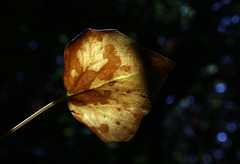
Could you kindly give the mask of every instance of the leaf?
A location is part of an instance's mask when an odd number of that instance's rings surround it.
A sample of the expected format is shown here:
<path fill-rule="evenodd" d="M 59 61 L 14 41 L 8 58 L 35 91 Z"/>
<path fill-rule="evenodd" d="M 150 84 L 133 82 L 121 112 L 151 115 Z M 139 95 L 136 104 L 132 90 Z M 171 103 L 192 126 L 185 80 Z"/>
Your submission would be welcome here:
<path fill-rule="evenodd" d="M 87 126 L 102 140 L 109 143 L 114 142 L 124 142 L 129 140 L 136 132 L 142 119 L 149 111 L 154 98 L 163 84 L 173 67 L 173 62 L 165 57 L 146 49 L 130 38 L 122 34 L 116 30 L 97 30 L 87 29 L 80 34 L 67 45 L 64 52 L 64 67 L 63 78 L 64 86 L 66 90 L 68 98 L 68 105 L 73 116 L 79 121 Z"/>

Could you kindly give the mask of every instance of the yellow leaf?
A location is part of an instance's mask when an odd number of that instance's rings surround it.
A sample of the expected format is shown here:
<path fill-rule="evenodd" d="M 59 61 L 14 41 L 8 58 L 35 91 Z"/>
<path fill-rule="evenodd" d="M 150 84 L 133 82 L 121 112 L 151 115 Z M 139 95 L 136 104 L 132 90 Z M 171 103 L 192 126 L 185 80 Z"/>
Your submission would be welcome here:
<path fill-rule="evenodd" d="M 87 29 L 80 34 L 67 45 L 64 52 L 64 67 L 63 78 L 64 86 L 66 90 L 68 98 L 68 105 L 73 116 L 79 121 L 86 125 L 97 134 L 99 138 L 105 142 L 124 142 L 130 140 L 135 133 L 142 119 L 149 111 L 154 98 L 163 84 L 174 65 L 172 61 L 154 52 L 148 50 L 143 47 L 130 38 L 122 34 L 116 30 L 97 30 Z"/>

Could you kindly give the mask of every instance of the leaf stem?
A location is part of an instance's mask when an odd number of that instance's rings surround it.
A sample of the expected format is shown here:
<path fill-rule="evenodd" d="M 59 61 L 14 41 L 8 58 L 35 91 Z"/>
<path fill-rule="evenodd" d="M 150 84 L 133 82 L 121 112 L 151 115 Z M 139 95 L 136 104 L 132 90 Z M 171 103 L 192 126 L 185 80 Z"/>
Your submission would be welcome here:
<path fill-rule="evenodd" d="M 9 131 L 1 136 L 0 135 L 0 140 L 4 139 L 6 137 L 16 131 L 30 121 L 45 111 L 51 107 L 64 100 L 67 99 L 67 96 L 65 95 L 63 96 L 58 99 L 55 99 L 57 100 L 51 102 L 40 109 L 24 120 L 20 123 L 14 127 Z"/>

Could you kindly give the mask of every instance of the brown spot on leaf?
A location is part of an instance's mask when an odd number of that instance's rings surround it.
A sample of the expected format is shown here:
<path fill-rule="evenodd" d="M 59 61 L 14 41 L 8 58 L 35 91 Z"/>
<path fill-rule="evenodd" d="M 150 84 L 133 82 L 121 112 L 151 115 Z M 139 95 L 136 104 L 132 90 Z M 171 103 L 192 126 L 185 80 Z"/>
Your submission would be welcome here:
<path fill-rule="evenodd" d="M 76 106 L 81 106 L 79 107 L 86 105 L 84 103 L 79 101 L 75 99 L 71 99 L 71 103 Z"/>
<path fill-rule="evenodd" d="M 138 113 L 134 113 L 133 116 L 134 116 L 136 120 L 135 121 L 136 123 L 140 123 L 144 115 L 142 115 L 144 114 L 140 112 Z"/>
<path fill-rule="evenodd" d="M 100 125 L 99 130 L 103 133 L 107 133 L 109 130 L 109 128 L 107 124 L 101 124 L 101 127 Z"/>
<path fill-rule="evenodd" d="M 109 96 L 111 95 L 111 91 L 107 90 L 105 92 L 104 90 L 104 95 Z"/>
<path fill-rule="evenodd" d="M 104 51 L 103 56 L 104 60 L 106 57 L 108 60 L 107 64 L 106 64 L 100 69 L 98 78 L 102 80 L 108 80 L 112 79 L 114 72 L 119 68 L 121 64 L 121 60 L 120 60 L 119 56 L 116 55 L 117 51 L 116 53 L 115 47 L 111 44 L 109 44 L 105 46 L 105 53 Z"/>
<path fill-rule="evenodd" d="M 141 97 L 145 98 L 150 99 L 150 97 L 146 95 L 141 94 L 140 93 Z"/>
<path fill-rule="evenodd" d="M 82 72 L 82 67 L 77 59 L 76 53 L 78 52 L 71 46 L 67 46 L 64 53 L 64 68 L 63 77 L 64 85 L 68 93 L 68 91 L 70 91 L 74 84 L 77 79 L 77 76 L 73 77 L 71 74 L 71 71 L 74 70 L 76 71 L 79 76 Z M 67 61 L 69 62 L 66 62 Z"/>
<path fill-rule="evenodd" d="M 131 93 L 132 91 L 131 90 L 127 90 L 127 93 Z"/>
<path fill-rule="evenodd" d="M 123 108 L 126 109 L 129 107 L 128 103 L 126 102 L 122 102 Z"/>
<path fill-rule="evenodd" d="M 118 121 L 115 123 L 118 125 L 120 125 L 120 122 Z"/>
<path fill-rule="evenodd" d="M 119 111 L 121 111 L 121 109 L 119 108 L 116 109 Z"/>
<path fill-rule="evenodd" d="M 92 37 L 98 39 L 96 40 L 101 42 L 103 38 L 103 37 L 102 33 L 97 32 L 99 31 L 92 31 L 94 30 L 90 31 L 91 38 Z"/>
<path fill-rule="evenodd" d="M 131 68 L 129 67 L 131 66 L 129 66 L 124 65 L 120 68 L 126 72 L 129 72 Z"/>
<path fill-rule="evenodd" d="M 141 108 L 147 111 L 148 111 L 150 107 L 151 106 L 147 104 L 145 105 L 141 105 Z"/>
<path fill-rule="evenodd" d="M 83 92 L 71 97 L 70 99 L 73 104 L 78 106 L 82 106 L 86 104 L 92 104 L 96 106 L 100 104 L 102 104 L 100 105 L 106 104 L 108 103 L 108 99 L 105 95 L 98 91 L 92 90 L 88 90 L 90 91 Z"/>
<path fill-rule="evenodd" d="M 116 81 L 111 81 L 113 82 L 109 82 L 108 85 L 111 86 L 115 85 Z"/>
<path fill-rule="evenodd" d="M 107 81 L 112 79 L 115 71 L 118 70 L 121 64 L 121 61 L 116 51 L 114 46 L 111 44 L 106 45 L 104 48 L 103 57 L 104 59 L 108 59 L 108 62 L 103 66 L 101 68 L 98 72 L 91 70 L 86 69 L 84 72 L 83 69 L 79 62 L 77 51 L 74 49 L 79 49 L 79 47 L 74 47 L 77 46 L 75 42 L 70 43 L 65 50 L 64 59 L 66 64 L 64 66 L 64 84 L 66 89 L 68 93 L 77 93 L 88 90 L 91 86 L 93 81 L 97 78 Z M 74 77 L 72 77 L 71 72 L 73 70 L 76 72 Z M 117 82 L 110 82 L 109 85 L 113 85 Z"/>

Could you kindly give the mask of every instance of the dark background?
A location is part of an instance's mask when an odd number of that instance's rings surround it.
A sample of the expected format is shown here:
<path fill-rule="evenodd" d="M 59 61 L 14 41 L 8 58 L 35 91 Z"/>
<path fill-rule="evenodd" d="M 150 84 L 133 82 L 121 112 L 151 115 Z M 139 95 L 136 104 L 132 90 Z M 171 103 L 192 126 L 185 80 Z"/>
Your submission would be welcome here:
<path fill-rule="evenodd" d="M 0 88 L 0 130 L 1 134 L 8 130 L 30 115 L 44 105 L 58 98 L 64 94 L 64 89 L 62 83 L 63 60 L 62 56 L 66 44 L 79 33 L 87 28 L 95 28 L 99 29 L 114 28 L 131 37 L 149 49 L 153 50 L 175 61 L 177 64 L 158 96 L 151 111 L 144 119 L 136 135 L 128 143 L 121 143 L 107 144 L 98 139 L 91 131 L 72 117 L 65 102 L 56 105 L 15 133 L 0 142 L 0 163 L 24 162 L 29 163 L 85 163 L 104 164 L 124 163 L 143 164 L 148 163 L 175 164 L 209 164 L 213 163 L 222 164 L 240 163 L 240 132 L 239 111 L 240 89 L 239 85 L 240 63 L 240 2 L 232 0 L 109 0 L 102 1 L 96 0 L 73 1 L 69 0 L 0 0 L 0 45 L 1 49 L 0 58 L 0 71 L 1 75 Z"/>

